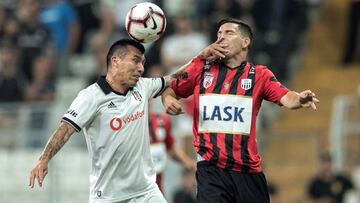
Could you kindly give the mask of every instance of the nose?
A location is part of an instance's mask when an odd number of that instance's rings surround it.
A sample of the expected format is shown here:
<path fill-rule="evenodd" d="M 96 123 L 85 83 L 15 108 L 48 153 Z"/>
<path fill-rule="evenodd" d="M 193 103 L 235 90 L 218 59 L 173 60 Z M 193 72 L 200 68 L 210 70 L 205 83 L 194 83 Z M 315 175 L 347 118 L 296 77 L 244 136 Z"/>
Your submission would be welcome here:
<path fill-rule="evenodd" d="M 138 64 L 138 69 L 137 69 L 140 74 L 142 74 L 144 71 L 144 66 L 145 65 L 141 64 L 139 66 Z"/>
<path fill-rule="evenodd" d="M 218 33 L 218 41 L 219 43 L 223 40 L 225 39 L 224 34 L 222 33 Z"/>

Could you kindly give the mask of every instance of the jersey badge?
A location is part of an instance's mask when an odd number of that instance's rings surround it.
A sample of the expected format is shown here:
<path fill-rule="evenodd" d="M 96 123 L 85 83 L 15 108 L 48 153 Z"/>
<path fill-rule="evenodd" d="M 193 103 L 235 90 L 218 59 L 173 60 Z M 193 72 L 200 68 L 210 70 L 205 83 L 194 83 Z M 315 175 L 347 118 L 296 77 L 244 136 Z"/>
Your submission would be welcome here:
<path fill-rule="evenodd" d="M 141 101 L 142 100 L 142 96 L 138 91 L 134 90 L 132 93 L 132 94 L 136 100 Z"/>
<path fill-rule="evenodd" d="M 203 85 L 204 88 L 208 88 L 212 85 L 213 79 L 214 77 L 212 73 L 205 72 L 204 76 Z"/>
<path fill-rule="evenodd" d="M 247 90 L 251 89 L 252 85 L 252 79 L 242 79 L 241 82 L 241 88 L 245 90 Z"/>

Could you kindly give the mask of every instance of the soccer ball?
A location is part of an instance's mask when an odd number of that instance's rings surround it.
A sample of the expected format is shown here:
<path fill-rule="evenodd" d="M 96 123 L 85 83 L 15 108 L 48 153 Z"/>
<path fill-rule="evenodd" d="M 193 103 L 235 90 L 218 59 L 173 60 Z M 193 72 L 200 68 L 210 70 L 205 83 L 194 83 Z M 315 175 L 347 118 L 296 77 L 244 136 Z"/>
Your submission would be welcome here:
<path fill-rule="evenodd" d="M 152 3 L 146 2 L 145 2 L 134 5 L 128 12 L 126 17 L 125 24 L 127 32 L 131 38 L 135 40 L 140 42 L 145 43 L 153 42 L 159 39 L 166 27 L 166 19 L 162 9 L 158 6 Z"/>

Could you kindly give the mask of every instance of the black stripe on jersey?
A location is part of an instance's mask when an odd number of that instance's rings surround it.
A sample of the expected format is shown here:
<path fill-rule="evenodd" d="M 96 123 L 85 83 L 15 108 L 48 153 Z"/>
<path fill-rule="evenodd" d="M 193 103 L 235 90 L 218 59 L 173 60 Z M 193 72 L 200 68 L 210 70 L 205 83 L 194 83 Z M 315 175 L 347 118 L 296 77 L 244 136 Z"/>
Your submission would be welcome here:
<path fill-rule="evenodd" d="M 233 149 L 233 136 L 235 135 L 231 134 L 225 134 L 225 144 L 227 156 L 228 157 L 226 161 L 225 169 L 229 169 L 229 170 L 233 169 L 234 164 Z"/>
<path fill-rule="evenodd" d="M 227 74 L 228 69 L 220 65 L 219 69 L 219 73 L 217 79 L 215 87 L 213 91 L 213 93 L 220 93 Z"/>
<path fill-rule="evenodd" d="M 212 150 L 214 154 L 211 158 L 210 161 L 210 162 L 215 164 L 216 165 L 218 161 L 220 153 L 220 150 L 217 145 L 217 133 L 209 133 L 210 139 L 210 143 L 213 145 Z"/>
<path fill-rule="evenodd" d="M 198 154 L 201 156 L 204 156 L 206 153 L 207 149 L 205 147 L 205 142 L 204 135 L 205 134 L 201 133 L 199 135 L 199 140 L 200 142 Z"/>
<path fill-rule="evenodd" d="M 248 144 L 249 136 L 247 135 L 242 135 L 241 142 L 241 158 L 243 162 L 242 165 L 242 172 L 248 172 L 249 170 L 249 159 Z"/>
<path fill-rule="evenodd" d="M 74 127 L 74 129 L 78 132 L 82 131 L 81 130 L 81 129 L 76 123 L 69 119 L 65 117 L 63 117 L 62 120 L 67 123 Z"/>
<path fill-rule="evenodd" d="M 246 64 L 246 62 L 245 62 L 241 64 L 239 68 L 238 68 L 236 73 L 232 81 L 230 88 L 229 94 L 236 94 L 237 92 L 238 83 L 239 79 L 243 72 L 243 70 Z"/>
<path fill-rule="evenodd" d="M 156 95 L 152 98 L 155 98 L 159 96 L 163 91 L 165 87 L 165 81 L 164 77 L 161 77 L 161 80 L 162 84 L 161 88 L 157 94 L 154 94 Z"/>

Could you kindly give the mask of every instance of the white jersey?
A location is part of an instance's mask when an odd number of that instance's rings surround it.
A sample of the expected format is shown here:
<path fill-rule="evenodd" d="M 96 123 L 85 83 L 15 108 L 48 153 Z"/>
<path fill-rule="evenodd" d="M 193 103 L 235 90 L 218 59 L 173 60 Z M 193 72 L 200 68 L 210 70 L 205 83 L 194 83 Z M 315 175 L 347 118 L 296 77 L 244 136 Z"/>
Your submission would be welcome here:
<path fill-rule="evenodd" d="M 155 172 L 150 154 L 148 118 L 148 101 L 150 97 L 155 97 L 162 91 L 165 86 L 165 82 L 163 78 L 140 78 L 136 86 L 130 89 L 124 94 L 116 93 L 109 85 L 103 76 L 96 83 L 81 91 L 73 102 L 63 118 L 64 121 L 70 124 L 79 132 L 83 128 L 91 160 L 90 185 L 90 202 L 116 202 L 125 200 L 142 195 L 157 188 L 155 181 Z"/>

